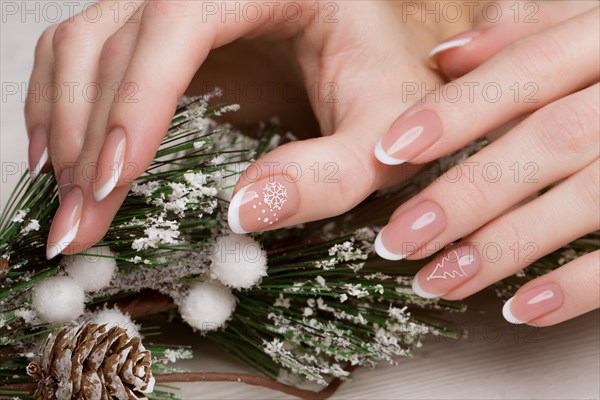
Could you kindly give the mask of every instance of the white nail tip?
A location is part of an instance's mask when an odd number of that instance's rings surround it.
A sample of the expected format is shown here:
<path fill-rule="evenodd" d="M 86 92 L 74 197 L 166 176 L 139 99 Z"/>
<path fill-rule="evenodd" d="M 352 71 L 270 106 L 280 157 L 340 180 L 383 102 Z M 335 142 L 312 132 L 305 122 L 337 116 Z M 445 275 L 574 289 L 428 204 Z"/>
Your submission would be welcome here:
<path fill-rule="evenodd" d="M 444 42 L 438 45 L 431 50 L 428 56 L 430 59 L 436 55 L 447 50 L 454 48 L 461 47 L 471 42 L 473 38 L 469 37 L 467 38 L 457 39 Z"/>
<path fill-rule="evenodd" d="M 509 322 L 513 324 L 522 324 L 526 321 L 522 321 L 515 317 L 512 313 L 510 309 L 510 308 L 513 298 L 510 298 L 504 305 L 502 311 L 504 318 Z"/>
<path fill-rule="evenodd" d="M 398 165 L 402 164 L 406 162 L 406 160 L 402 160 L 391 157 L 383 148 L 382 145 L 382 140 L 379 140 L 377 144 L 376 145 L 374 152 L 377 159 L 384 164 L 389 165 Z"/>
<path fill-rule="evenodd" d="M 101 201 L 105 198 L 112 192 L 120 178 L 120 175 L 122 171 L 123 164 L 119 162 L 119 169 L 116 170 L 112 178 L 107 181 L 99 190 L 94 189 L 93 193 L 94 197 L 97 202 Z"/>
<path fill-rule="evenodd" d="M 98 190 L 94 190 L 93 194 L 96 201 L 99 202 L 101 201 L 109 195 L 112 191 L 116 185 L 116 181 L 119 177 L 115 177 L 115 179 L 111 179 L 105 183 L 105 184 L 102 188 Z"/>
<path fill-rule="evenodd" d="M 418 279 L 416 275 L 413 279 L 412 284 L 412 289 L 414 293 L 423 298 L 429 299 L 433 298 L 437 298 L 441 296 L 443 294 L 433 294 L 426 291 L 422 289 L 418 281 Z"/>
<path fill-rule="evenodd" d="M 228 223 L 230 228 L 234 233 L 239 234 L 244 234 L 248 232 L 242 228 L 240 220 L 240 211 L 245 194 L 249 186 L 246 186 L 239 191 L 232 199 L 229 206 L 228 213 Z"/>
<path fill-rule="evenodd" d="M 31 172 L 31 180 L 35 180 L 48 160 L 48 151 L 47 147 L 46 147 L 34 169 Z"/>
<path fill-rule="evenodd" d="M 78 220 L 71 230 L 64 235 L 61 239 L 51 246 L 48 246 L 46 252 L 46 256 L 48 260 L 52 259 L 62 252 L 75 238 L 77 234 L 79 228 L 80 220 Z"/>
<path fill-rule="evenodd" d="M 390 251 L 384 246 L 382 239 L 382 234 L 383 230 L 381 230 L 377 236 L 374 245 L 376 253 L 381 257 L 385 259 L 390 260 L 396 261 L 404 259 L 406 256 L 406 254 L 397 254 Z"/>

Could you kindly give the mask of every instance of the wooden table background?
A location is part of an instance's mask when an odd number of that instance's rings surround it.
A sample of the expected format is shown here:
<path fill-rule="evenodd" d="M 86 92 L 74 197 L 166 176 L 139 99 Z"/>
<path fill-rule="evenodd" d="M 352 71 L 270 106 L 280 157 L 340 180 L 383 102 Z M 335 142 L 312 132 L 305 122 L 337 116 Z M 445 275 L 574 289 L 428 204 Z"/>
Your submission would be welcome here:
<path fill-rule="evenodd" d="M 501 302 L 493 296 L 484 294 L 471 297 L 470 303 L 483 312 L 453 317 L 458 321 L 457 327 L 469 331 L 471 335 L 457 342 L 431 340 L 415 352 L 413 359 L 399 360 L 399 366 L 382 366 L 374 370 L 358 370 L 352 382 L 342 386 L 335 396 L 336 399 L 589 399 L 600 398 L 600 313 L 596 311 L 558 326 L 541 329 L 511 326 L 501 318 Z M 6 90 L 14 84 L 20 85 L 22 95 L 32 67 L 35 42 L 48 22 L 36 21 L 34 16 L 10 17 L 3 14 L 0 35 L 0 75 L 3 96 L 0 112 L 0 160 L 2 164 L 2 179 L 0 187 L 0 206 L 4 206 L 10 191 L 20 174 L 26 167 L 26 136 L 22 114 L 23 102 L 20 95 L 4 96 Z M 180 384 L 180 395 L 185 399 L 277 399 L 286 397 L 276 392 L 236 383 Z M 189 334 L 185 341 L 196 342 L 197 361 L 182 362 L 180 366 L 202 371 L 244 371 L 243 367 L 234 358 L 203 342 L 197 336 Z M 27 3 L 29 7 L 34 7 L 34 1 L 13 3 Z M 10 173 L 15 166 L 19 171 L 18 175 Z M 2 12 L 9 1 L 2 0 Z"/>

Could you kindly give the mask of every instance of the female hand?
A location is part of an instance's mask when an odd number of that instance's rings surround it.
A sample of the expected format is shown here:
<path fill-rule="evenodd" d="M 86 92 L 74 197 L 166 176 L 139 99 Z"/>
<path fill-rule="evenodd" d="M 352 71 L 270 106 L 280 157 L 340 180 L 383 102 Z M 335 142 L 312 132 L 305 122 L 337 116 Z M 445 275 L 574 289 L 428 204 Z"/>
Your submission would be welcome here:
<path fill-rule="evenodd" d="M 501 137 L 444 174 L 441 178 L 398 208 L 377 238 L 376 250 L 382 257 L 393 260 L 423 258 L 456 241 L 417 273 L 413 282 L 414 292 L 428 298 L 461 299 L 519 271 L 535 260 L 584 235 L 600 228 L 600 161 L 599 92 L 600 54 L 599 7 L 591 9 L 559 23 L 550 18 L 533 25 L 496 26 L 461 34 L 438 47 L 434 52 L 441 70 L 459 78 L 426 97 L 398 118 L 376 147 L 375 153 L 381 162 L 390 165 L 428 162 L 457 149 L 496 128 L 518 119 L 523 119 Z M 526 284 L 504 305 L 503 314 L 509 322 L 545 326 L 555 324 L 599 307 L 600 251 L 594 251 Z M 551 185 L 551 189 L 537 197 L 538 192 Z M 510 32 L 511 43 L 507 40 L 506 31 Z"/>
<path fill-rule="evenodd" d="M 83 96 L 63 96 L 54 103 L 29 96 L 26 105 L 26 119 L 30 140 L 30 167 L 34 176 L 42 170 L 50 158 L 59 183 L 61 203 L 53 221 L 48 238 L 47 257 L 80 252 L 102 238 L 128 191 L 131 182 L 144 171 L 151 161 L 168 127 L 178 100 L 211 50 L 242 38 L 261 38 L 283 42 L 299 69 L 308 92 L 318 87 L 318 94 L 311 103 L 324 137 L 283 146 L 259 161 L 255 166 L 261 169 L 259 178 L 289 175 L 287 162 L 292 159 L 302 175 L 295 183 L 283 182 L 288 191 L 288 202 L 279 215 L 260 222 L 240 219 L 239 195 L 230 214 L 238 232 L 281 226 L 341 213 L 359 202 L 375 189 L 397 182 L 396 169 L 379 165 L 370 150 L 407 102 L 401 95 L 403 81 L 407 79 L 432 83 L 440 80 L 437 74 L 422 67 L 427 48 L 436 40 L 432 30 L 399 23 L 394 6 L 384 2 L 229 2 L 229 11 L 218 9 L 227 2 L 158 0 L 120 2 L 101 0 L 95 7 L 100 18 L 92 23 L 82 14 L 49 29 L 40 38 L 30 85 L 45 87 L 52 83 L 60 87 L 76 82 L 80 88 L 92 82 L 88 96 L 96 100 L 91 102 Z M 327 179 L 332 169 L 339 171 L 333 184 Z M 315 164 L 321 177 L 313 179 Z M 320 204 L 318 210 L 305 205 Z M 418 35 L 418 44 L 411 38 Z M 238 59 L 235 65 L 244 68 Z"/>

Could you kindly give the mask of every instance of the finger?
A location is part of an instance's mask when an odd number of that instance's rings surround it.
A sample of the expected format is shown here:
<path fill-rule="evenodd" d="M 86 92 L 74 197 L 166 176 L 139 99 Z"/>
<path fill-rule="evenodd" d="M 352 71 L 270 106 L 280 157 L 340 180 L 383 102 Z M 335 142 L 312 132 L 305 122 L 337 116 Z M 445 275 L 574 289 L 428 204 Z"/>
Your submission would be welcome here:
<path fill-rule="evenodd" d="M 54 62 L 54 82 L 61 92 L 53 106 L 50 142 L 50 152 L 57 179 L 65 184 L 70 175 L 62 175 L 63 170 L 74 166 L 85 139 L 85 134 L 90 114 L 93 108 L 99 100 L 101 95 L 98 84 L 98 59 L 104 43 L 109 36 L 125 23 L 125 17 L 131 13 L 131 6 L 137 7 L 142 1 L 117 2 L 104 0 L 93 5 L 93 10 L 81 13 L 59 24 L 53 38 Z"/>
<path fill-rule="evenodd" d="M 448 39 L 437 46 L 430 52 L 429 59 L 431 65 L 440 69 L 446 76 L 455 78 L 463 75 L 479 66 L 508 45 L 518 40 L 542 31 L 568 19 L 597 7 L 597 3 L 586 1 L 571 1 L 567 3 L 563 1 L 544 1 L 538 2 L 525 1 L 521 2 L 495 2 L 486 4 L 479 12 L 472 30 L 458 34 Z"/>
<path fill-rule="evenodd" d="M 416 274 L 413 284 L 416 293 L 424 297 L 442 297 L 448 300 L 457 300 L 471 295 L 498 281 L 516 273 L 543 256 L 584 235 L 600 228 L 600 203 L 599 196 L 600 162 L 596 160 L 584 169 L 536 199 L 503 215 L 467 237 L 451 248 L 444 251 Z"/>
<path fill-rule="evenodd" d="M 557 99 L 597 81 L 599 76 L 600 55 L 598 51 L 599 39 L 598 8 L 539 34 L 515 43 L 472 72 L 447 85 L 435 94 L 427 97 L 423 103 L 419 103 L 397 119 L 375 149 L 376 155 L 381 162 L 393 165 L 405 162 L 418 163 L 428 162 L 462 147 L 476 138 L 520 116 L 525 115 Z M 570 73 L 571 65 L 577 65 L 578 74 Z M 574 32 L 580 33 L 581 37 L 574 37 Z"/>
<path fill-rule="evenodd" d="M 94 167 L 98 177 L 92 185 L 86 185 L 84 174 L 75 174 L 73 188 L 68 195 L 74 198 L 68 202 L 68 206 L 59 208 L 49 236 L 47 256 L 54 256 L 60 252 L 71 253 L 91 245 L 103 236 L 127 191 L 128 185 L 144 171 L 152 160 L 168 128 L 178 100 L 211 48 L 220 46 L 261 28 L 263 33 L 277 29 L 282 20 L 271 20 L 274 10 L 267 4 L 261 6 L 261 21 L 250 21 L 243 18 L 238 24 L 222 19 L 218 13 L 208 20 L 203 21 L 206 2 L 169 1 L 155 0 L 145 4 L 133 53 L 108 115 L 97 117 L 108 119 L 105 128 L 106 135 Z M 97 151 L 95 146 L 90 145 L 89 155 Z M 93 192 L 95 200 L 91 200 L 89 192 Z M 284 13 L 274 13 L 282 18 Z M 78 229 L 84 225 L 90 229 Z"/>
<path fill-rule="evenodd" d="M 338 215 L 352 208 L 377 189 L 394 182 L 398 176 L 405 175 L 379 164 L 369 150 L 377 139 L 377 134 L 363 134 L 368 131 L 374 133 L 385 128 L 386 118 L 388 123 L 399 106 L 390 101 L 387 107 L 381 107 L 380 111 L 387 111 L 387 116 L 372 110 L 365 114 L 370 116 L 349 124 L 351 128 L 342 127 L 333 135 L 286 144 L 275 149 L 250 166 L 242 175 L 236 186 L 236 192 L 231 201 L 228 212 L 228 224 L 235 233 L 245 233 L 279 228 Z"/>
<path fill-rule="evenodd" d="M 57 26 L 53 25 L 46 29 L 38 40 L 35 51 L 35 60 L 33 69 L 28 86 L 29 89 L 25 105 L 25 114 L 26 126 L 29 138 L 28 155 L 28 162 L 31 179 L 35 179 L 45 168 L 49 160 L 48 141 L 48 136 L 50 128 L 52 106 L 47 95 L 41 96 L 49 87 L 52 80 L 53 72 L 52 68 L 54 55 L 52 48 L 52 39 Z"/>
<path fill-rule="evenodd" d="M 525 323 L 540 327 L 553 325 L 570 319 L 600 307 L 600 252 L 598 250 L 578 258 L 555 270 L 526 284 L 517 291 L 513 297 L 506 302 L 503 308 L 503 314 L 506 320 L 515 324 Z"/>
<path fill-rule="evenodd" d="M 100 71 L 98 75 L 100 91 L 99 99 L 95 104 L 88 121 L 84 144 L 73 168 L 64 169 L 61 178 L 69 173 L 67 182 L 59 182 L 59 196 L 64 200 L 57 211 L 48 237 L 47 256 L 48 260 L 62 252 L 69 254 L 79 253 L 100 240 L 129 190 L 127 185 L 115 191 L 103 203 L 103 207 L 97 207 L 92 194 L 91 185 L 99 178 L 96 173 L 95 162 L 101 147 L 106 139 L 106 117 L 115 101 L 120 100 L 114 97 L 114 85 L 120 85 L 123 76 L 133 53 L 139 27 L 141 6 L 131 19 L 105 42 L 99 57 L 99 64 Z M 118 132 L 107 141 L 117 147 L 115 154 L 122 154 L 123 134 Z M 122 171 L 122 159 L 118 157 L 110 161 L 117 176 Z"/>
<path fill-rule="evenodd" d="M 413 259 L 424 257 L 437 251 L 443 246 L 467 235 L 513 206 L 549 185 L 573 174 L 598 158 L 600 147 L 600 129 L 598 125 L 599 91 L 600 85 L 596 85 L 566 97 L 538 111 L 502 137 L 462 163 L 448 171 L 439 179 L 403 205 L 393 214 L 389 223 L 378 235 L 376 250 L 383 258 L 400 259 L 406 256 Z"/>
<path fill-rule="evenodd" d="M 229 225 L 234 232 L 240 233 L 274 229 L 338 215 L 352 208 L 375 190 L 396 183 L 409 173 L 406 169 L 400 171 L 379 164 L 370 150 L 379 136 L 393 119 L 395 111 L 406 107 L 399 95 L 403 90 L 403 80 L 394 78 L 408 75 L 429 82 L 436 82 L 436 77 L 428 71 L 417 74 L 403 71 L 400 66 L 405 65 L 406 54 L 389 47 L 388 43 L 397 43 L 402 40 L 389 31 L 374 30 L 361 33 L 361 37 L 343 37 L 342 47 L 354 42 L 359 49 L 363 45 L 369 49 L 367 55 L 361 54 L 352 64 L 333 61 L 328 65 L 327 70 L 342 72 L 332 78 L 326 74 L 320 76 L 321 82 L 335 82 L 339 89 L 334 107 L 327 103 L 313 104 L 325 137 L 286 144 L 263 156 L 243 174 L 238 183 L 228 211 Z M 388 26 L 395 26 L 394 18 L 382 1 L 381 7 L 368 3 L 370 16 Z M 364 18 L 363 10 L 354 9 L 344 14 L 346 18 Z M 325 39 L 331 48 L 338 47 L 337 38 Z M 304 73 L 310 77 L 319 75 L 323 72 L 309 69 Z M 369 88 L 369 96 L 356 95 L 365 87 Z M 312 44 L 302 43 L 307 48 Z M 382 76 L 393 78 L 383 80 Z M 319 49 L 320 44 L 315 44 L 315 48 Z"/>
<path fill-rule="evenodd" d="M 207 2 L 167 1 L 152 1 L 145 7 L 135 50 L 122 82 L 119 95 L 124 100 L 117 103 L 111 108 L 107 123 L 108 138 L 113 131 L 122 130 L 125 136 L 124 164 L 133 167 L 128 176 L 129 181 L 140 175 L 150 163 L 169 125 L 178 100 L 189 84 L 196 71 L 212 48 L 221 46 L 252 32 L 266 33 L 278 30 L 282 23 L 279 17 L 273 19 L 273 15 L 281 16 L 264 5 L 256 5 L 261 8 L 261 20 L 251 21 L 243 18 L 234 23 L 221 17 L 219 13 L 207 19 L 206 10 Z M 98 171 L 109 180 L 99 180 L 94 186 L 94 195 L 97 201 L 102 201 L 116 186 L 127 184 L 122 176 L 115 180 L 111 164 L 105 164 L 104 160 L 114 160 L 114 148 L 108 142 L 99 154 Z M 172 46 L 175 40 L 178 46 Z"/>

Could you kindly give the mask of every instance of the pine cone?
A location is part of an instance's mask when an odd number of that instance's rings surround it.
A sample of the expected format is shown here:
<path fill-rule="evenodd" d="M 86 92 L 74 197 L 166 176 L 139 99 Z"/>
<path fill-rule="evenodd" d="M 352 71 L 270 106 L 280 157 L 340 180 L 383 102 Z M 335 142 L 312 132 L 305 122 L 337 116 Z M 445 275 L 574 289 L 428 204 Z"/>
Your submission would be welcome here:
<path fill-rule="evenodd" d="M 145 393 L 150 393 L 153 389 L 154 381 L 151 370 L 151 355 L 143 346 L 139 337 L 130 337 L 125 328 L 86 323 L 79 325 L 69 325 L 54 333 L 50 334 L 42 350 L 42 358 L 40 362 L 32 362 L 27 368 L 27 373 L 39 382 L 34 398 L 44 400 L 65 400 L 69 399 L 88 400 L 124 400 L 147 399 Z"/>

